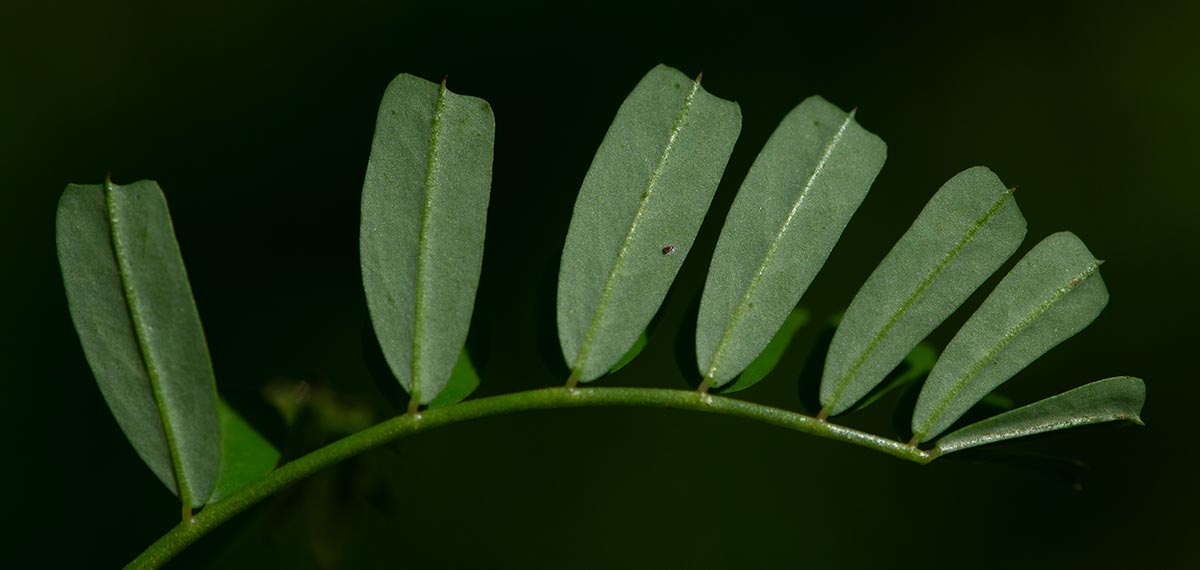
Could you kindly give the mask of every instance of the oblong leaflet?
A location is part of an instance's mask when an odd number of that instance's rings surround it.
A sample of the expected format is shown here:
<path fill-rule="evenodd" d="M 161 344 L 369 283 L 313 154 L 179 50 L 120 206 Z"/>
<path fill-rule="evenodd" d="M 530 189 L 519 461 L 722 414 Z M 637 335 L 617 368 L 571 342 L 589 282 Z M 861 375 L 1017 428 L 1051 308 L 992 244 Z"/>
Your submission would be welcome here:
<path fill-rule="evenodd" d="M 985 444 L 1063 429 L 1111 421 L 1125 420 L 1141 425 L 1140 413 L 1145 399 L 1145 387 L 1142 380 L 1131 377 L 1115 377 L 1094 382 L 1072 390 L 964 427 L 939 439 L 936 448 L 942 455 Z"/>
<path fill-rule="evenodd" d="M 855 121 L 854 112 L 845 112 L 816 95 L 805 100 L 785 117 L 755 160 L 727 216 L 708 273 L 698 317 L 696 351 L 698 367 L 707 382 L 716 388 L 735 378 L 764 350 L 824 263 L 850 219 L 862 201 L 886 159 L 886 144 Z"/>
<path fill-rule="evenodd" d="M 562 256 L 558 283 L 557 320 L 561 349 L 575 381 L 589 382 L 605 374 L 633 345 L 660 306 L 676 274 L 690 250 L 741 128 L 741 115 L 737 104 L 708 94 L 700 85 L 700 77 L 693 81 L 676 70 L 660 65 L 649 72 L 622 104 L 594 158 L 577 197 Z"/>
<path fill-rule="evenodd" d="M 360 253 L 364 287 L 373 326 L 390 369 L 414 400 L 428 405 L 446 386 L 466 338 L 481 267 L 491 179 L 494 120 L 490 106 L 481 99 L 455 94 L 444 86 L 402 73 L 388 86 L 380 106 L 363 190 Z"/>
<path fill-rule="evenodd" d="M 949 343 L 930 375 L 918 399 L 912 423 L 915 440 L 927 441 L 947 428 L 978 401 L 1044 353 L 1081 330 L 1097 317 L 1107 303 L 1108 294 L 1099 273 L 1099 263 L 1077 237 L 1067 231 L 1049 236 L 1032 249 L 1005 277 Z"/>
<path fill-rule="evenodd" d="M 941 187 L 854 297 L 833 339 L 822 378 L 821 401 L 825 415 L 835 415 L 846 410 L 876 387 L 936 326 L 946 319 L 991 275 L 1014 253 L 1023 239 L 1027 228 L 1011 191 L 986 167 L 974 167 L 957 174 Z"/>
<path fill-rule="evenodd" d="M 88 361 L 109 408 L 140 457 L 186 507 L 198 507 L 206 503 L 217 478 L 220 435 L 213 373 L 205 340 L 164 198 L 156 182 L 143 181 L 124 186 L 112 184 L 67 187 L 59 203 L 56 228 L 59 260 L 73 320 Z"/>

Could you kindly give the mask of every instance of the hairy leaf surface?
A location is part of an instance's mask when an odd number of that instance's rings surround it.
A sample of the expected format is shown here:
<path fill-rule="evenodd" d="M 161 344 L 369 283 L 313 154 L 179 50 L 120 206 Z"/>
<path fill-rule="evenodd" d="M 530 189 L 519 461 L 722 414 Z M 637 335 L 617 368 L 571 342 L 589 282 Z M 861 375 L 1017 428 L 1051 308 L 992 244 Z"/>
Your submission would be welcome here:
<path fill-rule="evenodd" d="M 1074 234 L 1062 232 L 1049 236 L 1032 249 L 999 284 L 946 347 L 920 394 L 912 422 L 913 432 L 920 441 L 927 441 L 945 430 L 983 397 L 1050 349 L 1083 329 L 1102 311 L 1109 296 L 1099 273 L 1099 262 Z"/>
<path fill-rule="evenodd" d="M 917 344 L 952 313 L 1017 250 L 1026 232 L 1026 225 L 1011 193 L 988 168 L 976 167 L 963 171 L 944 184 L 856 294 L 837 330 L 827 357 L 821 385 L 821 402 L 828 416 L 846 411 L 879 384 Z"/>
<path fill-rule="evenodd" d="M 885 161 L 887 148 L 883 141 L 857 124 L 854 117 L 815 95 L 801 103 L 782 121 L 753 164 L 727 216 L 709 270 L 698 317 L 696 344 L 698 370 L 716 388 L 740 374 L 767 346 L 824 263 Z"/>
<path fill-rule="evenodd" d="M 360 249 L 363 283 L 373 326 L 388 365 L 406 391 L 423 405 L 432 402 L 446 386 L 465 340 L 481 268 L 491 178 L 494 120 L 490 106 L 482 99 L 458 95 L 437 84 L 403 73 L 388 86 L 380 106 L 363 190 Z"/>
<path fill-rule="evenodd" d="M 221 437 L 221 449 L 219 475 L 214 489 L 208 503 L 213 504 L 237 492 L 275 468 L 281 457 L 280 451 L 232 407 L 222 399 L 218 401 Z"/>
<path fill-rule="evenodd" d="M 58 255 L 73 321 L 97 383 L 120 427 L 149 468 L 186 506 L 199 507 L 207 502 L 217 477 L 220 439 L 214 376 L 205 340 L 164 197 L 156 182 L 143 181 L 128 185 L 69 185 L 60 199 L 57 216 Z"/>
<path fill-rule="evenodd" d="M 598 150 L 577 197 L 560 267 L 557 302 L 558 333 L 563 354 L 574 378 L 587 383 L 609 371 L 635 343 L 663 301 L 673 279 L 690 250 L 741 128 L 741 113 L 736 103 L 717 98 L 677 70 L 661 65 L 650 71 L 624 101 Z"/>
<path fill-rule="evenodd" d="M 938 440 L 936 448 L 943 454 L 1000 441 L 1084 425 L 1121 420 L 1142 424 L 1139 415 L 1145 401 L 1145 387 L 1142 380 L 1130 377 L 1116 377 L 1098 381 L 1011 411 L 1003 413 L 955 431 Z"/>

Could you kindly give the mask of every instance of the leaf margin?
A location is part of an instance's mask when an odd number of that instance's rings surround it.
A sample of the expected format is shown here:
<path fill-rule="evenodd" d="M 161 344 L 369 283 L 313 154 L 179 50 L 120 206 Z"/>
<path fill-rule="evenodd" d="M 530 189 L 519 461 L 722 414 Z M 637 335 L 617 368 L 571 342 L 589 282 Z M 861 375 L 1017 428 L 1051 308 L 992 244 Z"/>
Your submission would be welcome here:
<path fill-rule="evenodd" d="M 985 395 L 1002 385 L 1047 352 L 1086 328 L 1098 317 L 1108 303 L 1109 295 L 1099 271 L 1102 260 L 1098 260 L 1075 234 L 1063 230 L 1046 237 L 1025 254 L 992 291 L 947 345 L 922 389 L 917 401 L 911 424 L 914 440 L 929 441 L 945 431 Z M 1057 303 L 1079 291 L 1096 297 L 1084 312 L 1077 310 L 1065 314 L 1070 326 L 1063 330 L 1051 330 L 1047 341 L 1040 341 L 1035 345 L 1037 353 L 999 380 L 991 379 L 992 387 L 981 391 L 973 387 L 979 386 L 978 374 L 995 370 L 1000 358 L 1015 340 L 1035 337 L 1021 336 L 1048 314 L 1057 317 L 1060 313 L 1051 311 L 1064 308 Z M 1046 256 L 1049 262 L 1063 264 L 1052 269 L 1071 272 L 1066 282 L 1033 282 L 1040 297 L 1045 287 L 1053 287 L 1050 296 L 1043 299 L 1015 323 L 1004 323 L 1007 327 L 1003 335 L 980 356 L 971 347 L 980 341 L 971 337 L 992 314 L 1004 308 L 1003 315 L 1011 315 L 1013 299 L 1032 296 L 1028 290 L 1016 291 L 1030 275 L 1035 279 L 1048 273 L 1038 266 Z M 975 359 L 961 376 L 952 380 L 949 389 L 930 407 L 927 396 L 943 388 L 938 372 L 963 359 Z M 959 396 L 969 388 L 977 395 L 972 402 Z M 1072 262 L 1082 265 L 1082 270 L 1064 266 Z M 1070 248 L 1076 251 L 1058 252 L 1053 248 Z M 968 351 L 964 358 L 957 358 L 962 350 Z M 991 343 L 991 334 L 986 334 L 983 338 Z M 953 410 L 948 420 L 945 415 L 948 409 Z M 1071 297 L 1072 302 L 1081 297 Z"/>
<path fill-rule="evenodd" d="M 445 389 L 466 339 L 480 278 L 493 167 L 495 122 L 491 107 L 485 99 L 449 91 L 444 78 L 439 84 L 403 72 L 389 82 L 379 106 L 360 205 L 359 255 L 363 287 L 367 300 L 369 318 L 389 369 L 411 398 L 410 411 L 419 404 L 428 405 Z M 463 243 L 443 252 L 438 263 L 457 262 L 469 275 L 463 280 L 458 296 L 470 298 L 448 307 L 436 302 L 434 332 L 428 332 L 428 278 L 441 267 L 430 268 L 428 237 L 433 223 L 468 230 L 451 233 L 463 237 Z M 387 215 L 399 193 L 389 183 L 412 185 L 412 179 L 396 182 L 396 170 L 406 157 L 412 163 L 416 156 L 405 157 L 404 137 L 396 137 L 397 131 L 424 129 L 424 110 L 430 113 L 426 134 L 419 197 L 403 199 L 420 201 L 419 212 L 401 215 L 418 218 L 416 236 L 404 236 L 403 224 Z M 461 210 L 444 222 L 441 215 L 434 218 L 430 210 L 439 209 L 434 190 L 447 184 L 445 171 L 461 184 L 464 176 L 476 177 L 468 182 L 472 204 L 457 203 Z M 446 139 L 453 129 L 475 130 L 476 137 L 484 140 L 472 149 L 460 139 Z M 421 102 L 420 97 L 432 99 L 432 109 L 416 109 L 417 117 L 405 116 L 410 106 Z M 388 243 L 413 241 L 413 251 L 388 252 Z M 451 337 L 444 342 L 428 342 L 431 335 Z M 395 299 L 398 295 L 413 303 L 411 310 Z M 395 287 L 395 282 L 416 282 L 407 293 L 408 287 Z M 445 160 L 454 160 L 459 168 L 444 169 Z M 476 153 L 474 163 L 463 160 L 463 154 Z M 397 275 L 411 268 L 414 274 Z M 438 156 L 448 149 L 452 156 Z M 455 188 L 459 200 L 463 189 Z"/>
<path fill-rule="evenodd" d="M 697 367 L 703 378 L 702 385 L 719 388 L 736 379 L 765 349 L 824 265 L 849 222 L 865 198 L 887 159 L 887 144 L 856 121 L 857 108 L 847 112 L 816 94 L 793 107 L 776 127 L 751 166 L 725 218 L 704 285 L 697 321 L 695 346 Z M 859 145 L 833 166 L 850 161 L 855 184 L 845 184 L 813 194 L 834 153 L 848 136 Z M 803 258 L 777 260 L 781 244 L 804 234 L 806 229 L 820 237 L 815 249 L 802 251 Z M 815 137 L 820 144 L 810 171 L 807 164 L 802 172 L 795 169 L 795 148 Z M 788 214 L 775 225 L 758 213 L 774 199 L 788 205 Z M 743 276 L 746 268 L 736 261 L 745 257 L 745 248 L 752 248 L 757 267 L 747 282 L 730 285 L 728 280 Z M 779 272 L 771 272 L 773 288 L 760 292 L 768 268 L 782 264 L 791 270 L 778 277 Z M 747 322 L 746 314 L 756 308 L 754 299 L 767 301 L 768 311 Z M 831 133 L 820 132 L 820 120 L 836 116 L 837 128 Z M 840 216 L 835 224 L 821 223 L 814 229 L 812 216 L 824 213 L 826 223 L 830 215 Z M 771 237 L 762 251 L 758 229 L 764 220 Z M 791 174 L 803 175 L 798 196 L 795 190 Z M 813 206 L 810 195 L 826 200 L 823 205 Z M 732 288 L 739 294 L 733 297 L 720 292 Z M 800 275 L 788 283 L 787 273 Z M 748 326 L 752 334 L 737 333 Z M 780 307 L 778 296 L 787 296 Z M 723 361 L 732 358 L 733 365 Z"/>
<path fill-rule="evenodd" d="M 567 384 L 587 383 L 604 376 L 626 355 L 657 313 L 695 239 L 725 169 L 741 128 L 741 112 L 739 104 L 711 94 L 701 86 L 702 73 L 691 79 L 678 70 L 659 63 L 646 74 L 623 101 L 598 148 L 576 198 L 560 262 L 556 300 L 556 321 L 560 348 L 570 374 Z M 661 256 L 673 260 L 659 276 L 653 271 L 645 272 L 651 288 L 643 288 L 640 294 L 623 296 L 641 300 L 644 306 L 622 311 L 635 314 L 636 320 L 624 315 L 608 318 L 614 295 L 622 292 L 629 279 L 618 281 L 629 258 L 645 266 L 638 256 L 648 255 L 641 250 L 631 255 L 631 245 L 637 239 L 644 215 L 659 215 L 659 211 L 674 211 L 675 239 L 655 246 L 661 248 Z M 624 161 L 643 160 L 629 154 L 631 142 L 648 145 L 657 153 L 647 176 L 636 175 L 640 197 L 635 208 L 618 202 L 636 196 L 616 194 L 617 206 L 605 205 L 603 192 L 612 186 L 612 170 L 638 171 L 628 166 L 617 168 Z M 654 105 L 655 89 L 666 90 L 673 83 L 676 91 L 689 84 L 665 133 L 656 131 L 645 141 L 639 141 L 636 132 L 655 122 L 638 116 Z M 633 219 L 618 221 L 624 233 L 605 248 L 615 245 L 611 262 L 603 252 L 595 263 L 578 260 L 588 248 L 595 249 L 597 212 L 608 217 L 626 208 Z M 665 193 L 655 191 L 665 172 L 680 178 L 679 169 L 668 170 L 670 160 L 696 163 L 701 154 L 709 155 L 692 177 L 689 200 L 682 200 L 683 190 L 675 189 Z M 605 267 L 599 289 L 577 274 L 597 273 L 596 266 Z M 708 130 L 709 140 L 679 137 L 681 133 L 698 129 Z M 653 197 L 672 205 L 646 208 Z M 679 154 L 680 140 L 689 146 L 688 153 Z M 696 117 L 704 118 L 704 123 L 695 122 Z"/>
<path fill-rule="evenodd" d="M 1080 426 L 1124 420 L 1141 426 L 1145 425 L 1140 416 L 1145 401 L 1146 391 L 1143 379 L 1129 376 L 1118 376 L 1095 381 L 1059 394 L 997 415 L 964 427 L 938 438 L 935 447 L 940 456 L 970 448 L 1008 440 Z M 995 426 L 1004 426 L 1016 417 L 1020 422 L 1022 416 L 1042 411 L 1081 396 L 1093 396 L 1092 392 L 1108 387 L 1119 382 L 1125 384 L 1125 392 L 1116 395 L 1128 399 L 1123 410 L 1118 401 L 1116 407 L 1107 409 L 1097 406 L 1094 410 L 1065 416 L 1060 415 L 1058 421 L 1047 417 L 1038 422 L 1026 420 L 1023 427 L 1009 427 L 1005 430 L 997 430 Z"/>
<path fill-rule="evenodd" d="M 1016 252 L 1027 233 L 1027 224 L 1015 200 L 1015 189 L 1006 187 L 997 175 L 986 166 L 973 166 L 957 173 L 939 187 L 909 227 L 879 263 L 856 293 L 835 333 L 822 374 L 820 394 L 823 416 L 837 415 L 854 408 L 858 401 L 870 394 L 922 339 L 959 309 L 968 298 Z M 950 246 L 912 289 L 881 328 L 870 327 L 871 340 L 841 373 L 830 373 L 844 362 L 832 356 L 844 353 L 840 345 L 849 343 L 855 349 L 861 340 L 852 328 L 864 319 L 866 324 L 872 324 L 873 310 L 860 317 L 865 307 L 875 308 L 882 300 L 892 305 L 897 270 L 906 281 L 905 268 L 911 267 L 930 251 L 931 238 L 935 247 Z M 893 364 L 877 351 L 890 338 L 903 338 L 910 337 L 898 349 L 891 347 Z M 959 216 L 952 223 L 964 225 L 965 234 L 946 235 L 947 215 Z M 1002 240 L 995 252 L 988 248 L 997 242 L 983 231 L 999 232 L 1016 228 L 1014 235 L 996 234 Z M 883 362 L 873 366 L 872 376 L 863 381 L 862 368 L 874 362 Z M 962 273 L 950 273 L 966 283 L 942 280 L 948 269 Z M 983 258 L 988 265 L 962 262 L 974 261 L 963 253 Z M 927 305 L 921 302 L 931 298 L 941 301 L 941 305 Z M 964 204 L 972 200 L 972 211 L 964 210 Z M 933 311 L 932 317 L 920 314 L 922 309 Z M 992 243 L 978 240 L 986 236 Z"/>
<path fill-rule="evenodd" d="M 156 181 L 144 180 L 117 186 L 108 175 L 102 184 L 69 184 L 61 194 L 56 213 L 56 246 L 71 318 L 96 383 L 121 430 L 144 463 L 181 502 L 185 518 L 210 498 L 219 471 L 220 437 L 215 378 L 203 330 L 164 193 Z M 152 329 L 157 332 L 152 339 L 146 336 Z"/>

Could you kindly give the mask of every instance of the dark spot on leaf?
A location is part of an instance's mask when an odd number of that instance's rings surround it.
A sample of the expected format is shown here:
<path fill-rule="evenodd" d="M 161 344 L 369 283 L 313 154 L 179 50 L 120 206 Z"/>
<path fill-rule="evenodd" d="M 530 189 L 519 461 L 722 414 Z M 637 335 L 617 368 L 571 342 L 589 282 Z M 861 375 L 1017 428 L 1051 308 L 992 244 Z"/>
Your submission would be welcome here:
<path fill-rule="evenodd" d="M 663 247 L 661 251 L 663 255 L 670 255 L 676 251 L 676 246 L 672 244 Z"/>

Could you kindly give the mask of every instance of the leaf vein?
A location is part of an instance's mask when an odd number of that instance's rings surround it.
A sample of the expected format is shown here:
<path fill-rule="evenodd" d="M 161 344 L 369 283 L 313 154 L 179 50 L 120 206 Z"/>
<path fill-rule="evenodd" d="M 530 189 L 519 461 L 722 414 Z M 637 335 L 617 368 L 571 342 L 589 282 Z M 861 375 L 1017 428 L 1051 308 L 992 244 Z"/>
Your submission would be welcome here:
<path fill-rule="evenodd" d="M 979 373 L 1005 348 L 1023 331 L 1034 323 L 1054 305 L 1098 270 L 1100 263 L 1094 262 L 1088 267 L 1065 285 L 1057 287 L 1051 295 L 1006 332 L 1000 340 L 980 358 L 975 361 L 965 374 L 953 383 L 952 387 L 933 409 L 914 437 L 924 440 L 928 432 L 953 400 L 966 387 L 967 383 Z"/>
<path fill-rule="evenodd" d="M 185 512 L 190 511 L 193 499 L 173 425 L 169 420 L 167 399 L 162 387 L 161 372 L 149 339 L 151 332 L 142 317 L 135 285 L 131 277 L 132 267 L 119 228 L 119 218 L 114 200 L 113 185 L 110 179 L 106 178 L 104 186 L 107 213 L 122 291 L 133 327 L 139 352 L 149 380 L 167 445 L 175 478 L 178 494 Z"/>
<path fill-rule="evenodd" d="M 960 240 L 910 294 L 868 345 L 839 381 L 831 401 L 826 408 L 832 411 L 838 404 L 850 384 L 869 358 L 900 320 L 924 294 L 936 279 L 977 235 L 1012 196 L 1014 192 L 1010 189 L 1003 194 L 989 209 L 984 215 L 977 219 Z"/>
<path fill-rule="evenodd" d="M 674 122 L 667 142 L 652 173 L 645 190 L 641 195 L 638 207 L 602 290 L 601 296 L 585 335 L 572 372 L 573 377 L 580 375 L 590 355 L 595 336 L 598 332 L 604 314 L 610 301 L 617 279 L 621 272 L 649 201 L 653 194 L 664 171 L 693 104 L 695 96 L 699 90 L 701 77 L 699 75 L 694 81 L 682 104 Z"/>
<path fill-rule="evenodd" d="M 856 111 L 852 110 L 826 145 L 822 155 L 813 171 L 808 177 L 804 186 L 785 219 L 771 241 L 766 252 L 745 292 L 739 301 L 723 333 L 705 376 L 709 381 L 715 381 L 720 361 L 723 357 L 734 335 L 734 331 L 749 308 L 750 300 L 755 294 L 767 267 L 775 256 L 782 238 L 790 227 L 805 200 L 814 186 L 816 181 L 824 171 L 826 165 L 853 119 Z"/>
<path fill-rule="evenodd" d="M 444 79 L 439 87 L 432 119 L 426 175 L 423 187 L 424 200 L 418 237 L 417 269 L 414 300 L 414 327 L 412 359 L 412 387 L 410 395 L 413 402 L 419 403 L 421 398 L 421 387 L 418 382 L 422 377 L 422 352 L 421 347 L 425 326 L 424 295 L 429 277 L 427 269 L 429 254 L 429 246 L 427 238 L 430 213 L 433 208 L 433 196 L 437 180 L 437 172 L 439 165 L 439 141 L 446 89 L 446 84 Z"/>

